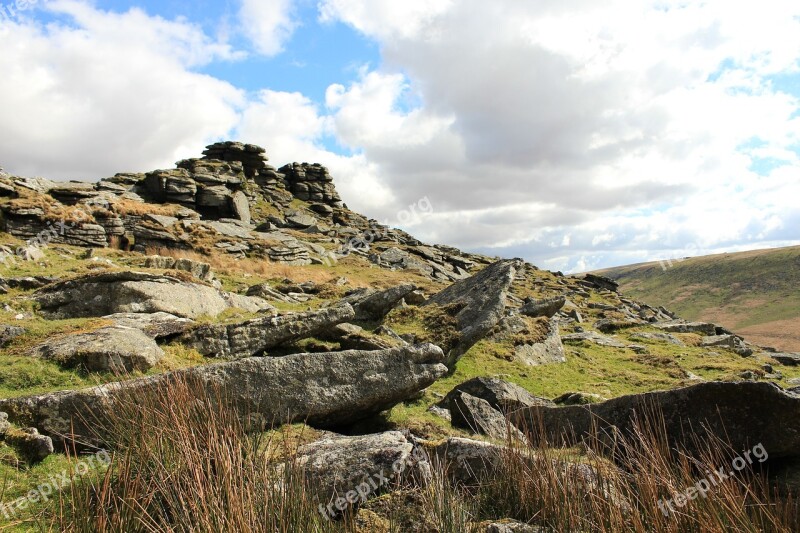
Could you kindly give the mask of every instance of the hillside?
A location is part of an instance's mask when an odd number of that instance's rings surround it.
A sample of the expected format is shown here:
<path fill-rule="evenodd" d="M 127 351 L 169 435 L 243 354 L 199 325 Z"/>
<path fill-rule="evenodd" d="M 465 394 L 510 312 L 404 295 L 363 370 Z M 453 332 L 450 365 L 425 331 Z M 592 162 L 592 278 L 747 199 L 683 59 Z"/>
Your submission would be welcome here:
<path fill-rule="evenodd" d="M 227 141 L 208 146 L 202 157 L 143 174 L 122 173 L 92 184 L 0 175 L 0 529 L 14 531 L 203 531 L 476 533 L 566 531 L 726 531 L 719 523 L 743 524 L 743 530 L 796 531 L 800 514 L 796 501 L 773 495 L 772 487 L 796 491 L 800 458 L 800 354 L 770 352 L 712 322 L 691 321 L 623 293 L 613 280 L 597 275 L 568 276 L 539 269 L 520 259 L 497 259 L 424 242 L 347 209 L 326 167 L 316 164 L 269 165 L 263 147 Z M 745 450 L 760 461 L 688 513 L 678 513 L 672 501 L 699 478 L 689 455 L 702 465 L 723 464 Z"/>
<path fill-rule="evenodd" d="M 785 351 L 800 351 L 800 246 L 697 257 L 671 262 L 638 264 L 601 270 L 596 273 L 618 281 L 623 292 L 631 297 L 658 306 L 665 306 L 686 319 L 715 322 L 744 336 L 755 343 Z"/>

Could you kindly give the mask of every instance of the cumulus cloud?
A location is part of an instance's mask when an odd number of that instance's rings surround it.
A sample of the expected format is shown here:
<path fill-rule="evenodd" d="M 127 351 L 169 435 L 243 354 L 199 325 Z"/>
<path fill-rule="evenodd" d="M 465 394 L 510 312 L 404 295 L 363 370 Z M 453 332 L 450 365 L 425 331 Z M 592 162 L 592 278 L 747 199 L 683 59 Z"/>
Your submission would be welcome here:
<path fill-rule="evenodd" d="M 241 0 L 241 7 L 239 13 L 239 21 L 247 37 L 253 44 L 258 52 L 267 56 L 273 56 L 283 51 L 285 45 L 292 35 L 298 24 L 293 15 L 294 2 L 290 0 Z"/>
<path fill-rule="evenodd" d="M 506 255 L 521 255 L 569 270 L 613 261 L 623 255 L 657 258 L 699 242 L 704 248 L 800 240 L 799 227 L 791 227 L 792 201 L 797 185 L 786 180 L 784 174 L 798 176 L 799 95 L 774 83 L 774 76 L 800 73 L 800 8 L 793 2 L 775 0 L 756 5 L 715 1 L 692 3 L 669 0 L 638 2 L 631 0 L 521 3 L 513 0 L 441 2 L 420 14 L 381 16 L 397 4 L 389 0 L 325 0 L 320 6 L 324 18 L 343 22 L 380 42 L 384 62 L 347 87 L 332 87 L 328 98 L 337 135 L 375 164 L 400 203 L 428 193 L 438 209 L 435 221 L 418 228 L 424 237 Z M 775 168 L 758 170 L 766 157 Z"/>
<path fill-rule="evenodd" d="M 214 59 L 233 59 L 237 55 L 228 45 L 211 40 L 197 27 L 185 21 L 168 21 L 134 8 L 124 13 L 101 11 L 84 2 L 57 1 L 46 4 L 50 12 L 67 20 L 43 25 L 30 21 L 6 22 L 0 36 L 0 102 L 0 141 L 2 162 L 7 170 L 25 175 L 37 174 L 56 179 L 94 179 L 121 171 L 144 170 L 173 165 L 175 160 L 196 153 L 197 147 L 232 129 L 239 120 L 237 108 L 244 104 L 245 95 L 231 84 L 191 70 Z"/>
<path fill-rule="evenodd" d="M 236 133 L 236 137 L 264 146 L 269 154 L 275 154 L 278 159 L 271 161 L 277 166 L 292 162 L 318 162 L 328 167 L 336 179 L 337 189 L 351 208 L 381 216 L 385 207 L 391 205 L 394 198 L 393 194 L 379 179 L 376 166 L 360 155 L 345 156 L 334 153 L 323 146 L 322 141 L 330 132 L 330 118 L 322 112 L 316 104 L 303 94 L 263 90 L 257 99 L 249 103 L 243 112 L 241 122 Z"/>

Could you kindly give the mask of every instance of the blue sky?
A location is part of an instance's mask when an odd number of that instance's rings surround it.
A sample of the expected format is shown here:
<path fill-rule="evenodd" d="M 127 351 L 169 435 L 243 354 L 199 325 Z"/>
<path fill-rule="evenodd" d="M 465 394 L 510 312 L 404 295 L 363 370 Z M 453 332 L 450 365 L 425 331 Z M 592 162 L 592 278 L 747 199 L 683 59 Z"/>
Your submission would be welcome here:
<path fill-rule="evenodd" d="M 423 239 L 502 256 L 522 256 L 543 267 L 571 272 L 633 262 L 800 243 L 800 219 L 795 199 L 800 195 L 800 5 L 792 1 L 770 0 L 754 5 L 721 1 L 637 0 L 519 2 L 515 0 L 316 0 L 138 1 L 40 0 L 35 7 L 0 21 L 0 100 L 0 165 L 10 172 L 61 179 L 98 179 L 120 171 L 144 171 L 173 165 L 178 158 L 197 156 L 210 141 L 233 138 L 265 146 L 273 164 L 313 160 L 329 166 L 347 205 L 376 218 L 398 224 Z M 424 197 L 433 204 L 433 213 L 409 219 L 403 215 Z"/>

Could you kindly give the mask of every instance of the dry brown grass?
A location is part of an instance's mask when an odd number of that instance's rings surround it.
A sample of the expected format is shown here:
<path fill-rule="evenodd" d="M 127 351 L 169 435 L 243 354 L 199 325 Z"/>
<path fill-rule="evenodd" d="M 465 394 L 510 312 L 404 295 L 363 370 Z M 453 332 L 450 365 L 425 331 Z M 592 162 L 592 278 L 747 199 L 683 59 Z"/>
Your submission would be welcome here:
<path fill-rule="evenodd" d="M 223 252 L 212 251 L 208 253 L 201 253 L 191 250 L 183 250 L 161 247 L 148 247 L 145 255 L 157 255 L 171 257 L 178 259 L 183 258 L 210 264 L 216 272 L 229 275 L 252 275 L 267 279 L 288 279 L 294 282 L 299 283 L 311 281 L 317 284 L 326 284 L 336 277 L 330 272 L 319 268 L 300 266 L 293 266 L 280 263 L 275 263 L 266 258 L 237 258 Z"/>
<path fill-rule="evenodd" d="M 21 190 L 19 198 L 8 201 L 7 204 L 11 209 L 40 209 L 43 213 L 43 220 L 51 222 L 61 222 L 75 225 L 85 223 L 94 223 L 93 209 L 87 206 L 66 206 L 58 202 L 50 196 L 37 193 L 33 191 Z"/>
<path fill-rule="evenodd" d="M 123 216 L 127 215 L 138 216 L 149 214 L 168 216 L 174 217 L 183 207 L 176 204 L 162 204 L 144 203 L 126 199 L 120 199 L 112 204 L 111 209 L 117 214 Z"/>
<path fill-rule="evenodd" d="M 100 426 L 103 435 L 109 435 L 111 448 L 118 451 L 109 469 L 104 474 L 73 481 L 69 489 L 60 494 L 50 529 L 55 531 L 96 533 L 126 531 L 205 532 L 240 531 L 332 533 L 350 531 L 345 525 L 326 520 L 320 515 L 303 471 L 291 462 L 280 468 L 276 467 L 274 450 L 286 446 L 293 449 L 304 438 L 290 433 L 282 443 L 280 436 L 267 437 L 252 431 L 244 416 L 231 407 L 231 398 L 218 390 L 212 390 L 202 384 L 179 380 L 150 394 L 121 399 Z"/>

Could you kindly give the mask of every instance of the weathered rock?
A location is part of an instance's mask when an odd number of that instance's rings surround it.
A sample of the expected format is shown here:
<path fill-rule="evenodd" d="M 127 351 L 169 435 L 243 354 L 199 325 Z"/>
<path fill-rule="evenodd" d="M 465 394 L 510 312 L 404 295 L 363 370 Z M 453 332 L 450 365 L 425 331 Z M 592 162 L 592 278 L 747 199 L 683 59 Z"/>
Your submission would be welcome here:
<path fill-rule="evenodd" d="M 619 287 L 619 283 L 609 278 L 592 274 L 586 274 L 583 279 L 592 286 L 599 289 L 603 289 L 608 290 L 614 292 L 618 292 Z"/>
<path fill-rule="evenodd" d="M 553 405 L 549 400 L 537 397 L 518 385 L 497 378 L 477 377 L 460 384 L 450 391 L 441 403 L 442 406 L 449 406 L 451 400 L 459 393 L 467 393 L 472 396 L 485 400 L 493 408 L 503 413 L 508 413 L 526 407 L 530 407 L 538 405 Z"/>
<path fill-rule="evenodd" d="M 566 357 L 565 352 L 559 332 L 558 322 L 550 318 L 548 334 L 543 341 L 533 343 L 527 342 L 515 345 L 515 359 L 528 366 L 537 366 L 545 364 L 566 363 Z"/>
<path fill-rule="evenodd" d="M 796 366 L 800 365 L 800 354 L 794 353 L 770 353 L 769 356 L 779 363 L 785 366 Z"/>
<path fill-rule="evenodd" d="M 512 520 L 502 520 L 504 521 L 493 522 L 485 525 L 485 533 L 557 533 L 553 529 L 525 524 L 524 523 Z"/>
<path fill-rule="evenodd" d="M 485 442 L 462 438 L 452 437 L 433 447 L 430 453 L 432 460 L 444 467 L 449 478 L 455 483 L 468 486 L 476 486 L 488 478 L 499 469 L 503 456 L 506 451 L 504 447 Z"/>
<path fill-rule="evenodd" d="M 315 312 L 292 314 L 254 319 L 238 323 L 224 325 L 212 324 L 199 326 L 183 335 L 179 340 L 187 346 L 193 348 L 206 357 L 241 358 L 263 355 L 266 350 L 288 342 L 308 337 L 327 330 L 336 325 L 353 319 L 355 314 L 351 306 L 345 304 Z"/>
<path fill-rule="evenodd" d="M 425 305 L 456 306 L 461 308 L 455 316 L 459 325 L 460 337 L 457 343 L 448 354 L 448 367 L 453 368 L 460 357 L 472 346 L 487 335 L 503 317 L 506 307 L 506 294 L 515 277 L 517 269 L 522 267 L 522 260 L 505 260 L 492 264 L 479 273 L 465 280 L 457 282 L 430 298 Z"/>
<path fill-rule="evenodd" d="M 212 280 L 214 276 L 210 264 L 196 261 L 185 258 L 175 259 L 177 258 L 158 256 L 151 256 L 146 259 L 145 264 L 145 268 L 166 269 L 171 269 L 189 272 L 196 278 L 204 281 L 208 281 Z"/>
<path fill-rule="evenodd" d="M 627 319 L 602 319 L 595 322 L 594 327 L 599 331 L 603 333 L 612 333 L 624 329 L 645 325 L 647 323 L 641 320 Z"/>
<path fill-rule="evenodd" d="M 149 313 L 164 312 L 187 318 L 197 318 L 204 315 L 215 316 L 234 306 L 246 306 L 246 311 L 257 311 L 266 305 L 253 301 L 243 300 L 241 296 L 228 294 L 208 286 L 185 282 L 169 276 L 134 272 L 116 272 L 84 276 L 57 283 L 41 289 L 33 295 L 40 308 L 40 313 L 49 319 L 58 319 L 101 316 L 119 313 Z"/>
<path fill-rule="evenodd" d="M 8 416 L 5 412 L 0 412 L 0 439 L 2 439 L 10 428 L 10 424 L 8 421 Z"/>
<path fill-rule="evenodd" d="M 370 289 L 359 289 L 345 296 L 342 301 L 351 305 L 355 311 L 356 315 L 355 320 L 360 321 L 380 321 L 409 294 L 417 288 L 412 284 L 404 284 L 382 291 L 378 291 Z"/>
<path fill-rule="evenodd" d="M 37 429 L 33 428 L 28 428 L 23 430 L 11 429 L 7 430 L 5 437 L 5 442 L 18 450 L 21 455 L 31 462 L 37 463 L 42 461 L 54 453 L 55 448 L 52 439 L 47 436 L 40 435 Z"/>
<path fill-rule="evenodd" d="M 248 287 L 246 293 L 247 296 L 255 296 L 270 300 L 279 301 L 287 303 L 296 303 L 295 299 L 283 293 L 272 287 L 272 285 L 268 283 L 262 283 Z"/>
<path fill-rule="evenodd" d="M 8 325 L 4 324 L 0 324 L 0 347 L 4 347 L 8 345 L 12 340 L 24 334 L 25 333 L 25 329 L 21 327 Z"/>
<path fill-rule="evenodd" d="M 266 251 L 271 261 L 282 263 L 289 265 L 298 266 L 310 265 L 312 262 L 308 250 L 296 241 L 285 241 L 279 246 L 273 246 Z"/>
<path fill-rule="evenodd" d="M 709 336 L 717 335 L 717 326 L 713 324 L 700 322 L 669 321 L 671 322 L 653 324 L 653 326 L 664 331 L 672 333 L 700 333 Z"/>
<path fill-rule="evenodd" d="M 25 290 L 25 291 L 38 289 L 55 282 L 59 281 L 60 278 L 49 276 L 27 276 L 23 277 L 14 277 L 5 279 L 5 283 L 9 288 Z"/>
<path fill-rule="evenodd" d="M 456 427 L 469 430 L 475 433 L 486 435 L 492 438 L 500 440 L 512 439 L 517 442 L 526 442 L 525 438 L 519 430 L 509 423 L 504 415 L 494 408 L 485 400 L 475 397 L 463 392 L 458 392 L 450 398 L 449 407 L 452 425 Z"/>
<path fill-rule="evenodd" d="M 323 332 L 317 337 L 325 340 L 338 342 L 343 350 L 376 350 L 392 348 L 404 345 L 403 341 L 390 336 L 381 337 L 370 333 L 359 326 L 347 323 L 337 325 L 327 331 Z"/>
<path fill-rule="evenodd" d="M 723 347 L 735 353 L 744 357 L 747 357 L 753 354 L 753 350 L 747 346 L 743 339 L 735 335 L 715 335 L 704 337 L 701 341 L 701 347 Z"/>
<path fill-rule="evenodd" d="M 563 405 L 584 405 L 603 402 L 608 399 L 597 394 L 581 392 L 568 392 L 556 397 L 553 401 L 554 404 Z"/>
<path fill-rule="evenodd" d="M 142 331 L 147 335 L 155 339 L 166 339 L 177 335 L 183 333 L 192 327 L 194 321 L 189 319 L 177 317 L 168 313 L 159 312 L 157 313 L 121 313 L 105 316 L 103 318 L 114 322 L 115 325 L 128 328 L 134 328 Z"/>
<path fill-rule="evenodd" d="M 540 422 L 551 443 L 573 444 L 591 435 L 593 423 L 597 425 L 599 439 L 614 435 L 613 428 L 617 428 L 624 435 L 632 435 L 635 419 L 650 420 L 655 412 L 663 416 L 663 426 L 670 446 L 694 451 L 695 441 L 690 431 L 701 439 L 712 435 L 730 443 L 733 450 L 745 450 L 761 443 L 768 452 L 771 459 L 800 456 L 800 396 L 785 392 L 774 384 L 763 382 L 707 382 L 680 389 L 626 396 L 587 406 L 554 407 L 530 407 L 511 414 L 511 418 L 518 427 L 538 427 Z"/>
<path fill-rule="evenodd" d="M 625 344 L 614 338 L 602 335 L 593 331 L 576 333 L 562 336 L 562 342 L 569 343 L 590 342 L 602 346 L 620 348 L 626 347 Z"/>
<path fill-rule="evenodd" d="M 520 309 L 520 313 L 534 318 L 543 317 L 552 318 L 557 312 L 563 308 L 566 303 L 566 297 L 562 296 L 544 300 L 531 300 L 526 302 L 524 306 Z"/>
<path fill-rule="evenodd" d="M 371 352 L 351 351 L 332 353 L 300 354 L 277 358 L 254 358 L 189 368 L 165 374 L 80 390 L 0 400 L 0 411 L 8 413 L 10 419 L 21 425 L 34 425 L 49 436 L 87 443 L 101 443 L 105 418 L 112 412 L 119 412 L 118 402 L 137 402 L 178 381 L 199 385 L 222 397 L 251 421 L 260 421 L 265 428 L 291 422 L 305 422 L 315 427 L 328 428 L 350 424 L 386 410 L 425 389 L 446 373 L 441 349 L 431 343 L 388 350 Z"/>
<path fill-rule="evenodd" d="M 140 330 L 118 326 L 104 328 L 91 332 L 49 339 L 31 352 L 36 357 L 59 363 L 67 367 L 82 367 L 89 371 L 120 373 L 138 371 L 145 372 L 154 366 L 163 358 L 164 352 L 153 339 Z"/>
<path fill-rule="evenodd" d="M 374 498 L 394 488 L 397 482 L 404 478 L 425 476 L 431 469 L 424 450 L 415 447 L 402 432 L 394 431 L 380 434 L 350 437 L 331 437 L 299 447 L 293 463 L 305 472 L 316 502 L 324 507 L 329 506 L 326 513 L 332 518 L 339 515 L 346 509 Z"/>
<path fill-rule="evenodd" d="M 251 213 L 247 196 L 241 191 L 236 191 L 231 198 L 231 206 L 234 217 L 242 221 L 243 223 L 248 224 L 251 222 Z"/>
<path fill-rule="evenodd" d="M 681 340 L 674 336 L 667 333 L 655 333 L 645 332 L 643 333 L 635 333 L 630 337 L 637 339 L 641 339 L 656 342 L 666 343 L 671 344 L 677 346 L 683 346 L 685 345 Z"/>

